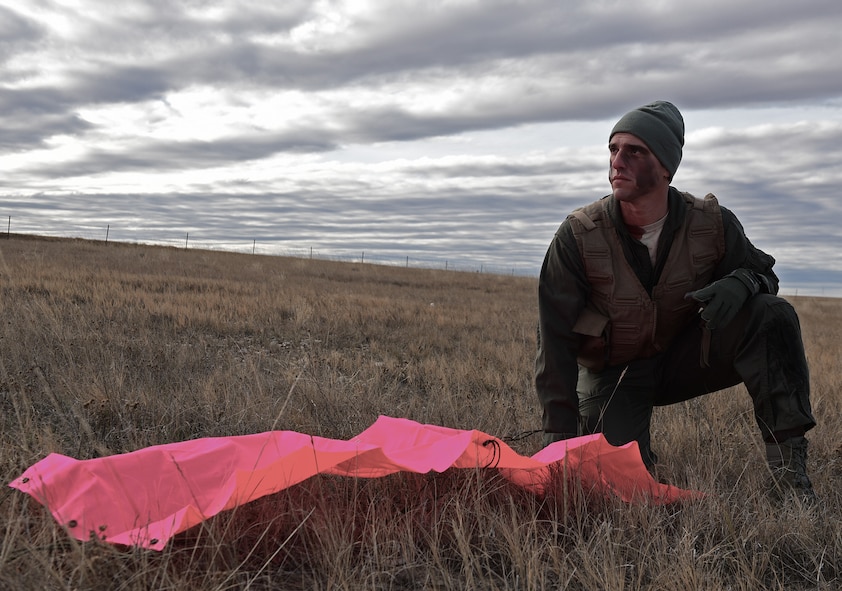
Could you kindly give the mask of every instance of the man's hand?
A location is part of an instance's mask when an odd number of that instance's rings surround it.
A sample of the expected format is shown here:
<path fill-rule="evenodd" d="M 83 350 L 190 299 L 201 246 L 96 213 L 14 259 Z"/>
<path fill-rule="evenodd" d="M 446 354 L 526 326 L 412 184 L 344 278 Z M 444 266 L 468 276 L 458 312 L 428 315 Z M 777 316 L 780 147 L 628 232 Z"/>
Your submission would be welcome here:
<path fill-rule="evenodd" d="M 701 317 L 705 322 L 707 328 L 713 330 L 725 327 L 733 320 L 748 298 L 759 292 L 760 285 L 751 272 L 745 269 L 738 269 L 727 276 L 699 290 L 686 294 L 685 298 L 691 298 L 702 304 Z"/>

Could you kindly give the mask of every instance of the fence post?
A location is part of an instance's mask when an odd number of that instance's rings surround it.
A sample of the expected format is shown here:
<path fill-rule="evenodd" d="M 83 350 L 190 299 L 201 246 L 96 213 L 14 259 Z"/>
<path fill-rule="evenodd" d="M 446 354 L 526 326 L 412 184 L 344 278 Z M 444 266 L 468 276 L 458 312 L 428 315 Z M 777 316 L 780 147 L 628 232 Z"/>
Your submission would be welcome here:
<path fill-rule="evenodd" d="M 10 215 L 8 219 L 7 234 L 7 238 L 10 238 L 10 223 L 11 217 Z"/>
<path fill-rule="evenodd" d="M 187 249 L 188 248 L 189 232 L 186 234 L 185 245 L 185 249 Z"/>
<path fill-rule="evenodd" d="M 107 244 L 109 236 L 110 226 L 108 223 L 106 232 L 105 243 Z"/>

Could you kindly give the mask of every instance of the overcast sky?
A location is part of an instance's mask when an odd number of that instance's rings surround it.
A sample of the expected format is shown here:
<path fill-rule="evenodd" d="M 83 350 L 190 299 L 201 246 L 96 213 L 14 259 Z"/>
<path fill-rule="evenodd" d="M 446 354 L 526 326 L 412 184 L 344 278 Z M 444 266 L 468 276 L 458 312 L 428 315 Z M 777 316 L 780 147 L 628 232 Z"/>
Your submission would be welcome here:
<path fill-rule="evenodd" d="M 673 185 L 701 196 L 710 191 L 738 215 L 753 243 L 776 257 L 783 292 L 842 294 L 842 3 L 837 0 L 478 1 L 394 0 L 172 1 L 0 0 L 0 219 L 14 232 L 185 244 L 267 253 L 362 254 L 369 260 L 449 261 L 453 264 L 536 273 L 550 239 L 567 212 L 607 194 L 607 139 L 614 122 L 626 111 L 658 98 L 673 101 L 684 114 L 687 130 L 684 158 Z"/>

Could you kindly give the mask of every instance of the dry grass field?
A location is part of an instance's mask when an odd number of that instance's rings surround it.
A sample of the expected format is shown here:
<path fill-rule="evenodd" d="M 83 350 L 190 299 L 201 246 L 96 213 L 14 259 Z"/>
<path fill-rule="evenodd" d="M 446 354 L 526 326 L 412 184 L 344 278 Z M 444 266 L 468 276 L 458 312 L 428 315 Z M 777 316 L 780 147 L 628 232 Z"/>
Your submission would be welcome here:
<path fill-rule="evenodd" d="M 536 324 L 535 279 L 75 240 L 14 236 L 0 240 L 0 477 L 6 484 L 51 451 L 83 459 L 203 436 L 237 435 L 283 428 L 343 440 L 357 434 L 382 414 L 458 428 L 475 428 L 506 439 L 522 454 L 531 455 L 540 448 L 540 413 L 531 383 Z M 13 489 L 0 490 L 0 589 L 327 589 L 582 589 L 733 590 L 834 589 L 842 588 L 842 453 L 839 416 L 842 403 L 842 299 L 791 298 L 800 315 L 812 374 L 814 411 L 820 424 L 811 434 L 812 477 L 823 502 L 812 509 L 769 501 L 761 443 L 742 386 L 655 412 L 653 440 L 670 483 L 708 493 L 703 500 L 662 507 L 550 493 L 541 499 L 524 492 L 492 472 L 465 470 L 367 480 L 321 476 L 217 517 L 179 536 L 160 552 L 75 541 L 37 504 Z"/>

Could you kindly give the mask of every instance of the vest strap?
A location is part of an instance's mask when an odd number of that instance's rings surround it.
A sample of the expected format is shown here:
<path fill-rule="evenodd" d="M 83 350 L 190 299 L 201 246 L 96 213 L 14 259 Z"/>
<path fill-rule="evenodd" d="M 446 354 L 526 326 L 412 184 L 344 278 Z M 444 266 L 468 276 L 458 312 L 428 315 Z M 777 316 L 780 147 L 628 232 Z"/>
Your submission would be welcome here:
<path fill-rule="evenodd" d="M 711 345 L 711 339 L 712 335 L 711 330 L 704 326 L 702 329 L 700 353 L 700 366 L 704 368 L 710 368 L 709 357 Z"/>
<path fill-rule="evenodd" d="M 584 227 L 586 231 L 590 231 L 597 227 L 595 224 L 587 214 L 581 209 L 577 209 L 570 214 L 577 219 Z"/>

